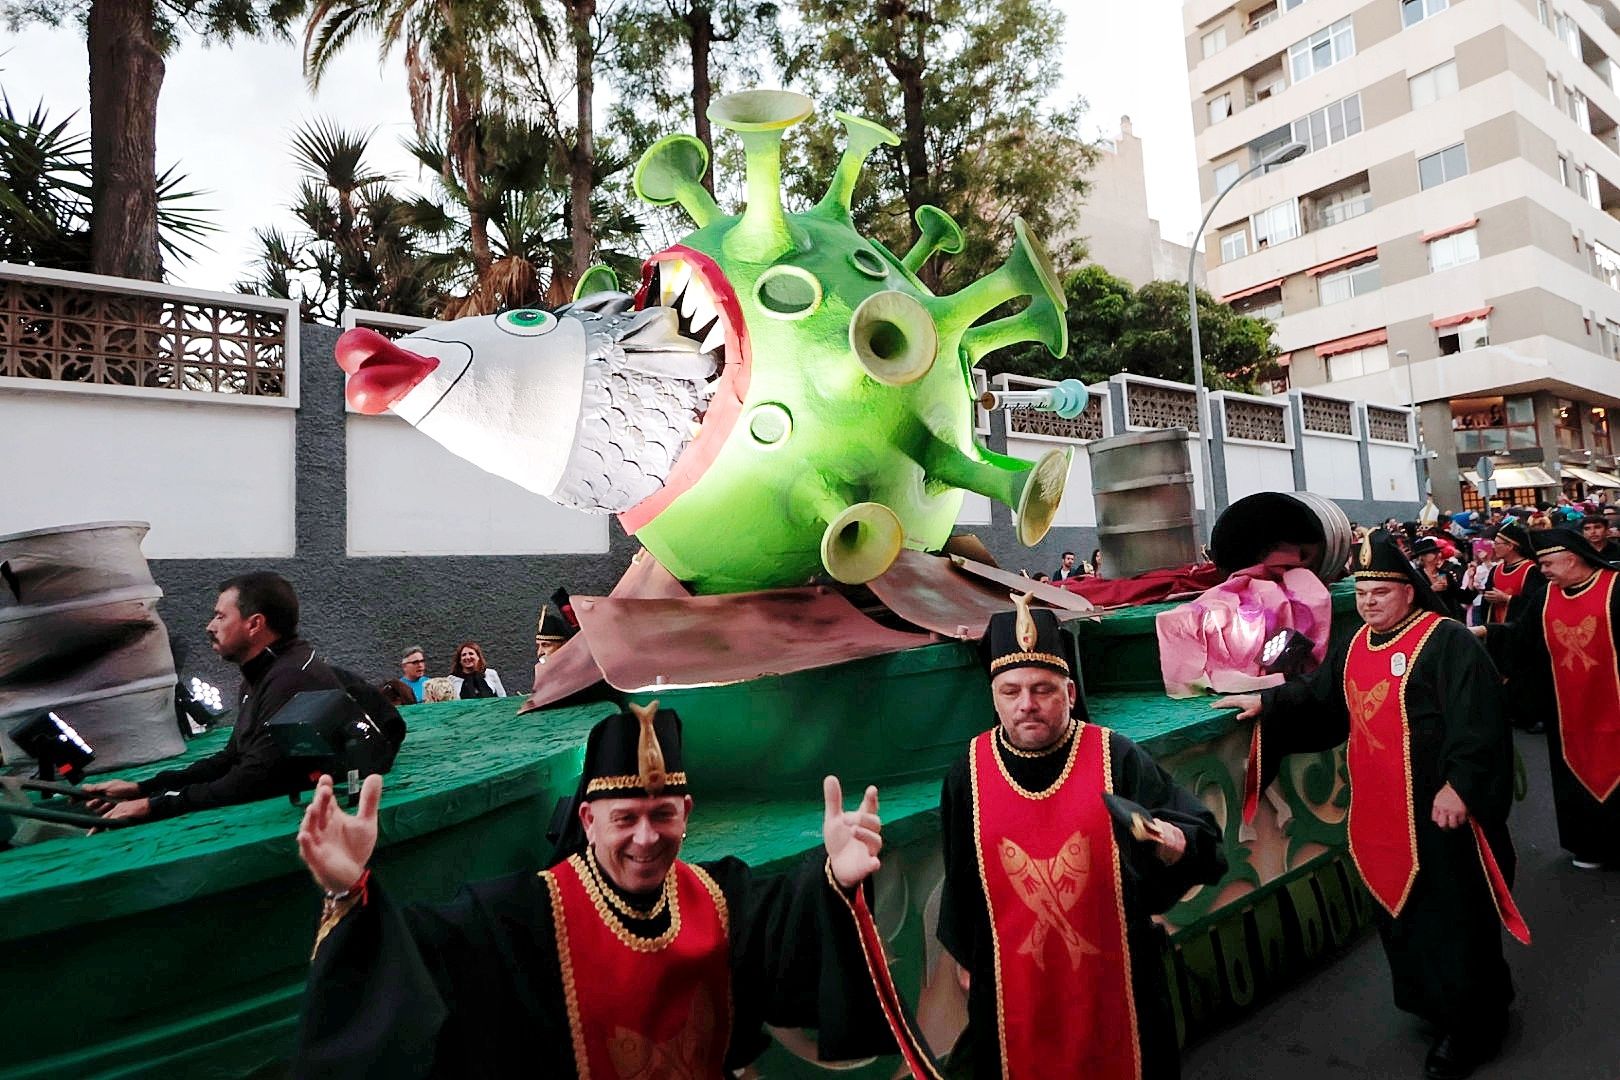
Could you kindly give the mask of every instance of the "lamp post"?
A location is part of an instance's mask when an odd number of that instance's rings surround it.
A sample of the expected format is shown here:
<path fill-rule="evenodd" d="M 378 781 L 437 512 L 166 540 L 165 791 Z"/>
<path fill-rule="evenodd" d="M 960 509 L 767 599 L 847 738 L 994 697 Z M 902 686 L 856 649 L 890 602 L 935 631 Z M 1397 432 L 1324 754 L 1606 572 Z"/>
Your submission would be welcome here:
<path fill-rule="evenodd" d="M 1416 409 L 1415 386 L 1412 363 L 1409 351 L 1403 349 L 1396 352 L 1396 357 L 1403 360 L 1408 377 L 1409 389 L 1409 398 L 1408 403 L 1412 418 L 1416 441 L 1415 457 L 1418 464 L 1419 497 L 1427 495 L 1429 487 L 1428 468 L 1420 417 Z M 1487 508 L 1489 500 L 1487 495 Z"/>
<path fill-rule="evenodd" d="M 1309 150 L 1302 142 L 1290 141 L 1230 182 L 1216 195 L 1191 242 L 1187 279 L 1195 400 L 1199 426 L 1198 437 L 1207 515 L 1212 516 L 1216 507 L 1209 443 L 1211 431 L 1202 361 L 1195 277 L 1198 243 L 1220 203 L 1228 193 L 1251 175 L 1296 159 Z"/>

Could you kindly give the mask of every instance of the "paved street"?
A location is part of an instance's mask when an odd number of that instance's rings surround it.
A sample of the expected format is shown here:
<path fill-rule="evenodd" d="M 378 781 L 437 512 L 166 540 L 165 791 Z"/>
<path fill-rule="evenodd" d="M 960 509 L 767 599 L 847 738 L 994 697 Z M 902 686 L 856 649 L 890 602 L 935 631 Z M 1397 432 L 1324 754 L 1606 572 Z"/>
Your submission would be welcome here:
<path fill-rule="evenodd" d="M 1515 806 L 1511 825 L 1520 860 L 1515 896 L 1533 932 L 1533 945 L 1527 949 L 1505 939 L 1519 997 L 1501 1058 L 1474 1074 L 1481 1080 L 1616 1080 L 1620 1077 L 1620 871 L 1576 871 L 1557 844 L 1547 770 L 1545 738 L 1520 734 L 1516 738 L 1531 778 L 1528 798 Z M 1375 935 L 1369 934 L 1348 952 L 1236 1024 L 1189 1047 L 1184 1059 L 1184 1080 L 1347 1080 L 1355 1078 L 1420 1078 L 1428 1040 L 1415 1020 L 1392 1007 L 1387 966 Z"/>

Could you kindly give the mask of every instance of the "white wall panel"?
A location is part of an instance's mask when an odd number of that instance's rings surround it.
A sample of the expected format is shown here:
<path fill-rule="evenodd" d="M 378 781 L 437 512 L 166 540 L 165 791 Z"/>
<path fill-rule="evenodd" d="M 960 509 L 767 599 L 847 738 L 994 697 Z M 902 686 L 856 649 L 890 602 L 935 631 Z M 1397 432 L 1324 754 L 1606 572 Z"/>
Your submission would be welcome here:
<path fill-rule="evenodd" d="M 5 470 L 0 503 L 0 533 L 101 520 L 145 520 L 152 525 L 142 549 L 149 558 L 231 558 L 291 556 L 295 548 L 294 411 L 288 408 L 206 404 L 87 393 L 30 392 L 0 389 L 0 462 Z"/>
<path fill-rule="evenodd" d="M 1302 440 L 1307 490 L 1334 499 L 1359 500 L 1363 497 L 1359 445 L 1356 441 L 1315 436 L 1306 433 Z"/>
<path fill-rule="evenodd" d="M 1228 443 L 1224 444 L 1225 467 L 1228 501 L 1234 502 L 1249 495 L 1264 491 L 1290 492 L 1295 490 L 1291 451 L 1285 449 Z"/>
<path fill-rule="evenodd" d="M 347 415 L 347 548 L 349 555 L 450 555 L 591 554 L 607 552 L 610 528 L 618 528 L 609 515 L 588 514 L 564 508 L 460 459 L 394 416 Z"/>
<path fill-rule="evenodd" d="M 1410 447 L 1394 446 L 1374 443 L 1369 446 L 1369 460 L 1372 483 L 1372 499 L 1379 501 L 1396 501 L 1416 504 L 1419 500 L 1413 451 Z"/>

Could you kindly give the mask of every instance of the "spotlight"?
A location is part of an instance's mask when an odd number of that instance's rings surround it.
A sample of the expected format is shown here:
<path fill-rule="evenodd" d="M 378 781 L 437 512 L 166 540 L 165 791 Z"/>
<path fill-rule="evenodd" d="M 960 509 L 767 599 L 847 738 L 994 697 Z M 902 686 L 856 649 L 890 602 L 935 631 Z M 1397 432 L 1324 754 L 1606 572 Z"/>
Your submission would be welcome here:
<path fill-rule="evenodd" d="M 84 776 L 84 767 L 96 756 L 93 748 L 68 724 L 53 712 L 47 711 L 39 714 L 12 729 L 8 735 L 27 755 L 35 759 L 38 765 L 38 777 L 42 780 L 64 779 L 77 784 Z"/>
<path fill-rule="evenodd" d="M 175 692 L 176 716 L 183 736 L 189 738 L 204 733 L 226 710 L 222 693 L 218 688 L 197 677 L 192 677 L 188 683 L 177 682 Z"/>
<path fill-rule="evenodd" d="M 360 783 L 366 775 L 387 773 L 395 751 L 376 722 L 342 689 L 297 692 L 266 724 L 266 729 L 283 756 L 306 768 L 312 780 L 324 773 L 339 778 L 347 776 L 349 806 L 357 803 Z M 293 802 L 299 801 L 296 791 L 289 796 Z"/>
<path fill-rule="evenodd" d="M 1295 629 L 1285 629 L 1278 632 L 1266 641 L 1261 653 L 1261 662 L 1266 674 L 1281 673 L 1287 675 L 1302 673 L 1312 654 L 1313 642 Z"/>

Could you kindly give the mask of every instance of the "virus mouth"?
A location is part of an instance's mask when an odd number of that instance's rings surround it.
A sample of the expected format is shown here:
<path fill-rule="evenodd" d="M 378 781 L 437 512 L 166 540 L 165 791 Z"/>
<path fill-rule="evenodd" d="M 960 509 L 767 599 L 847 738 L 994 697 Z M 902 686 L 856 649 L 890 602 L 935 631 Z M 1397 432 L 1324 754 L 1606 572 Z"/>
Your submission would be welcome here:
<path fill-rule="evenodd" d="M 741 307 L 724 273 L 711 257 L 680 244 L 655 254 L 644 266 L 641 286 L 636 295 L 635 307 L 666 306 L 676 311 L 681 335 L 698 343 L 700 351 L 714 359 L 707 406 L 693 417 L 693 437 L 681 454 L 662 489 L 620 514 L 621 522 L 631 534 L 651 520 L 701 478 L 728 439 L 741 414 L 751 372 L 751 350 Z"/>
<path fill-rule="evenodd" d="M 349 376 L 345 391 L 348 402 L 356 411 L 366 414 L 381 414 L 403 397 L 438 367 L 439 359 L 419 355 L 404 349 L 377 332 L 366 328 L 353 328 L 340 335 L 334 351 L 337 363 Z"/>

